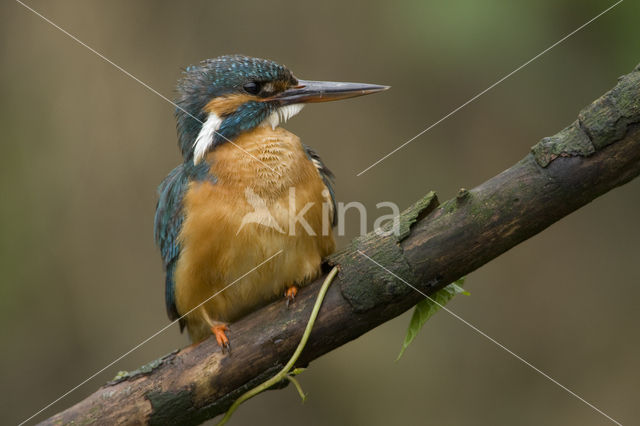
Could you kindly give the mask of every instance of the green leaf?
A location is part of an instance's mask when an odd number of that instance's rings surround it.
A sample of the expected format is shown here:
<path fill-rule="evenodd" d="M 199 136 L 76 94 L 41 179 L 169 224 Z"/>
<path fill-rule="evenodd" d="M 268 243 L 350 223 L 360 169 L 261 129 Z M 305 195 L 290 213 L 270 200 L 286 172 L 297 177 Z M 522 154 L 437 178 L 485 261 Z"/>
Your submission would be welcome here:
<path fill-rule="evenodd" d="M 463 277 L 458 280 L 439 290 L 429 297 L 424 299 L 416 305 L 400 352 L 396 360 L 396 362 L 401 358 L 405 350 L 409 346 L 428 319 L 436 313 L 442 306 L 446 305 L 455 295 L 460 294 L 469 295 L 471 294 L 462 288 L 466 277 Z"/>

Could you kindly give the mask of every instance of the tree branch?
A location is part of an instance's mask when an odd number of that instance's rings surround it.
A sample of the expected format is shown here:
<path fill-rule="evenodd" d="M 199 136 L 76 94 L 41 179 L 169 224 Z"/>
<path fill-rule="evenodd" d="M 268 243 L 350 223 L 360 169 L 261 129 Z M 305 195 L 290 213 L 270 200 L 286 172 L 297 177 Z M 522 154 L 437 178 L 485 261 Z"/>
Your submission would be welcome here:
<path fill-rule="evenodd" d="M 299 361 L 303 365 L 348 342 L 405 311 L 421 300 L 422 296 L 361 255 L 360 250 L 428 295 L 469 273 L 606 192 L 629 181 L 640 174 L 640 65 L 632 73 L 622 77 L 614 88 L 580 112 L 576 121 L 554 136 L 542 139 L 520 162 L 472 190 L 461 190 L 457 197 L 440 205 L 432 192 L 402 214 L 400 235 L 380 237 L 373 233 L 356 239 L 345 249 L 329 258 L 329 263 L 340 265 L 340 271 L 328 293 L 309 341 Z M 232 324 L 233 354 L 222 355 L 213 338 L 168 355 L 134 372 L 107 384 L 82 401 L 47 420 L 44 424 L 112 424 L 121 421 L 157 424 L 196 424 L 225 412 L 234 400 L 281 369 L 293 352 L 301 336 L 323 276 L 302 290 L 289 309 L 281 299 Z"/>

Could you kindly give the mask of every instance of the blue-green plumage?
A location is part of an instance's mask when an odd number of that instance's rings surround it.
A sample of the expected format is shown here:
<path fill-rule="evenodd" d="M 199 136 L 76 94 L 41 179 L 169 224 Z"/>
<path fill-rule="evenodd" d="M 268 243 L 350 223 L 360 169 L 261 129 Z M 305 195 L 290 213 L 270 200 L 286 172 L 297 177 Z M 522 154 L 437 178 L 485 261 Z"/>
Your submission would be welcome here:
<path fill-rule="evenodd" d="M 175 304 L 175 284 L 173 280 L 173 272 L 180 253 L 180 247 L 177 240 L 184 217 L 182 211 L 182 199 L 188 183 L 188 177 L 184 170 L 184 165 L 180 165 L 171 171 L 158 188 L 159 199 L 157 204 L 155 216 L 155 237 L 156 243 L 160 248 L 163 261 L 166 272 L 165 297 L 167 313 L 170 319 L 175 321 L 179 316 Z"/>
<path fill-rule="evenodd" d="M 287 68 L 272 61 L 238 55 L 230 55 L 202 61 L 198 66 L 188 66 L 178 84 L 179 97 L 176 102 L 177 106 L 176 112 L 179 143 L 183 158 L 187 161 L 193 158 L 193 143 L 207 118 L 204 108 L 211 99 L 234 93 L 245 93 L 244 86 L 250 82 L 263 83 L 277 81 L 293 85 L 297 84 L 297 80 Z M 256 127 L 278 106 L 269 102 L 249 102 L 227 117 L 218 130 L 213 145 L 223 143 L 227 140 L 233 140 L 240 132 Z"/>
<path fill-rule="evenodd" d="M 276 107 L 264 102 L 256 102 L 250 101 L 240 106 L 235 113 L 225 118 L 217 131 L 217 138 L 213 144 L 219 144 L 234 139 L 240 134 L 254 128 L 264 121 L 273 111 Z"/>

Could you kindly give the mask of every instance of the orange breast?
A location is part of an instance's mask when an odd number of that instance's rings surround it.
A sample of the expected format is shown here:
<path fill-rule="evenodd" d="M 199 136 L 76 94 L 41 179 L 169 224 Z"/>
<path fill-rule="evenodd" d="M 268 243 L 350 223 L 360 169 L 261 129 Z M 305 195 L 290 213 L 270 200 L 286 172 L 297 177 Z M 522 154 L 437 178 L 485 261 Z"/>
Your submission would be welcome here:
<path fill-rule="evenodd" d="M 335 245 L 331 232 L 328 203 L 328 192 L 314 165 L 307 157 L 298 137 L 283 129 L 263 126 L 234 140 L 237 146 L 227 143 L 215 149 L 206 158 L 217 181 L 191 182 L 183 201 L 185 218 L 180 236 L 181 254 L 175 273 L 176 291 L 176 305 L 179 313 L 184 314 L 218 292 L 223 291 L 185 318 L 192 341 L 199 341 L 210 335 L 209 326 L 212 321 L 230 322 L 283 294 L 285 288 L 293 284 L 303 285 L 316 277 L 320 272 L 321 259 L 334 251 Z M 295 215 L 303 212 L 307 227 L 300 221 L 295 221 Z M 254 270 L 256 266 L 281 250 L 282 252 L 265 264 Z"/>

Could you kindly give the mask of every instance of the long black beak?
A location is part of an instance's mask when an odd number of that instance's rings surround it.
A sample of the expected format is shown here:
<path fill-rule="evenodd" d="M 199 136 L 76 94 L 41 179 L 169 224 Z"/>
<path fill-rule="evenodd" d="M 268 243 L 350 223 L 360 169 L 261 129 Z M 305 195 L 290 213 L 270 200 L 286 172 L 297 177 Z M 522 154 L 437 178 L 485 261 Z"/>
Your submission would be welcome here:
<path fill-rule="evenodd" d="M 286 105 L 298 103 L 324 102 L 350 98 L 366 95 L 386 90 L 390 88 L 390 86 L 360 83 L 318 81 L 298 80 L 299 84 L 280 93 L 267 100 L 279 101 L 282 105 Z"/>

